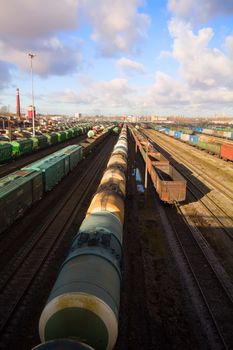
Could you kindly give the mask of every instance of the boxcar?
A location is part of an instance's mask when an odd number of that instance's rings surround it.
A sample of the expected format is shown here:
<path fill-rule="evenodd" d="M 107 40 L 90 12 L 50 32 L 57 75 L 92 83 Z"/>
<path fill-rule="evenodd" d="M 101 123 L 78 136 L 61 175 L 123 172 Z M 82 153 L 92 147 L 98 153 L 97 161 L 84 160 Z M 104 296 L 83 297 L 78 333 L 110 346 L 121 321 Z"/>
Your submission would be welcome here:
<path fill-rule="evenodd" d="M 220 154 L 223 159 L 227 159 L 233 161 L 233 144 L 229 144 L 225 143 L 227 144 L 222 144 L 221 149 L 221 154 Z"/>
<path fill-rule="evenodd" d="M 198 144 L 196 145 L 200 148 L 205 150 L 210 153 L 215 154 L 220 156 L 221 148 L 221 144 L 214 143 L 216 144 L 204 142 L 199 140 Z"/>
<path fill-rule="evenodd" d="M 69 171 L 73 170 L 81 160 L 83 155 L 83 149 L 81 146 L 77 145 L 70 145 L 55 153 L 58 154 L 64 154 L 68 156 L 69 158 Z"/>
<path fill-rule="evenodd" d="M 35 202 L 41 199 L 43 194 L 43 186 L 42 175 L 40 171 L 36 171 L 28 169 L 22 169 L 15 172 L 0 179 L 0 209 L 1 213 L 0 218 L 0 232 L 4 231 L 8 227 L 18 218 L 23 215 L 26 210 Z"/>
<path fill-rule="evenodd" d="M 6 142 L 0 142 L 0 163 L 3 163 L 11 159 L 12 157 L 12 145 L 10 143 Z"/>
<path fill-rule="evenodd" d="M 41 171 L 43 176 L 44 190 L 46 192 L 50 190 L 54 187 L 55 187 L 58 182 L 69 172 L 69 156 L 65 154 L 57 154 L 55 153 L 36 162 L 30 164 L 23 168 L 23 170 L 28 170 Z"/>
<path fill-rule="evenodd" d="M 190 135 L 190 140 L 188 141 L 192 144 L 197 144 L 199 140 L 199 137 L 196 135 Z"/>
<path fill-rule="evenodd" d="M 29 139 L 19 139 L 11 142 L 12 148 L 12 154 L 13 156 L 17 156 L 25 154 L 32 152 L 33 148 L 33 142 L 32 138 L 27 138 Z"/>
<path fill-rule="evenodd" d="M 61 131 L 57 133 L 58 135 L 58 141 L 61 142 L 66 140 L 66 132 L 65 131 Z"/>

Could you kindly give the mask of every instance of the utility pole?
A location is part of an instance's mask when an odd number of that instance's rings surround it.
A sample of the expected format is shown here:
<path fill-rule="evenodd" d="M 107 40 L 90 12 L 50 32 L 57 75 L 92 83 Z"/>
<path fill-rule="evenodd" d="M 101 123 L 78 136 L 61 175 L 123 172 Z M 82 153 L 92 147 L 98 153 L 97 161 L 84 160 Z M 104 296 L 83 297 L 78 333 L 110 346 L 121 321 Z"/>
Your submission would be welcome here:
<path fill-rule="evenodd" d="M 32 62 L 34 57 L 35 57 L 35 54 L 29 53 L 28 56 L 29 56 L 31 65 L 30 64 L 31 70 L 31 86 L 32 102 L 32 122 L 33 134 L 33 138 L 35 135 L 35 117 L 34 100 L 34 94 L 33 77 L 33 66 Z"/>

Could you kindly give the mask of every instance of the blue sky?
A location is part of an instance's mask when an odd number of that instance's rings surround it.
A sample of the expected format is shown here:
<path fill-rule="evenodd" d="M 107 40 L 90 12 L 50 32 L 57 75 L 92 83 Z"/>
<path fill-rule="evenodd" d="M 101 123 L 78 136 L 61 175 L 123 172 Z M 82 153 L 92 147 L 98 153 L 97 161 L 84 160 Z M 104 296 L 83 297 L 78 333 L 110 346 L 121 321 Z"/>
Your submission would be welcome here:
<path fill-rule="evenodd" d="M 15 112 L 15 93 L 17 86 L 20 90 L 21 105 L 24 112 L 31 101 L 30 61 L 26 54 L 31 51 L 36 55 L 33 61 L 35 103 L 37 112 L 72 115 L 76 113 L 90 114 L 123 115 L 133 114 L 164 115 L 209 116 L 220 114 L 233 116 L 233 0 L 227 0 L 144 0 L 58 0 L 34 0 L 0 0 L 0 107 L 8 105 L 11 112 Z"/>

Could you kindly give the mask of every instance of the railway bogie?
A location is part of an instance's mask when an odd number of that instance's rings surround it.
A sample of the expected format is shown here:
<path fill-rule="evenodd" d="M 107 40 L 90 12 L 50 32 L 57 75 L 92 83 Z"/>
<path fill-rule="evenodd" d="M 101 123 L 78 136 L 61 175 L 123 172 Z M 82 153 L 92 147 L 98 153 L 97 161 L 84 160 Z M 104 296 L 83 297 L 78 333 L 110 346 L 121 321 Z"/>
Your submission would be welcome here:
<path fill-rule="evenodd" d="M 116 342 L 118 331 L 118 316 L 120 300 L 121 268 L 124 208 L 124 194 L 121 188 L 125 189 L 125 174 L 127 163 L 124 155 L 124 168 L 120 170 L 116 167 L 119 161 L 116 155 L 112 155 L 105 173 L 78 232 L 74 239 L 67 257 L 60 270 L 58 278 L 50 294 L 49 298 L 40 318 L 39 328 L 41 340 L 46 341 L 62 338 L 82 340 L 88 345 L 97 350 L 113 349 Z"/>

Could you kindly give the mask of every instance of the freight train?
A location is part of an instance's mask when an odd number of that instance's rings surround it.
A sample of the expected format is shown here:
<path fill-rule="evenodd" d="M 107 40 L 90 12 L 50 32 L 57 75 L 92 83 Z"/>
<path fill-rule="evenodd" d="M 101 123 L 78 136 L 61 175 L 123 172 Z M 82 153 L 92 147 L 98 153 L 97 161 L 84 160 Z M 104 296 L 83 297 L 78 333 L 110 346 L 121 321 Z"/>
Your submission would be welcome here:
<path fill-rule="evenodd" d="M 110 128 L 98 135 L 93 139 L 89 139 L 79 145 L 70 145 L 50 155 L 28 165 L 23 168 L 0 179 L 0 209 L 1 213 L 0 220 L 0 234 L 18 218 L 23 215 L 28 208 L 41 199 L 44 193 L 49 191 L 76 166 L 89 151 L 106 137 L 112 127 L 108 127 Z"/>
<path fill-rule="evenodd" d="M 204 136 L 193 135 L 176 130 L 173 130 L 169 128 L 165 127 L 158 126 L 154 128 L 154 129 L 160 132 L 177 139 L 190 144 L 191 145 L 203 150 L 214 155 L 216 155 L 221 158 L 228 161 L 233 161 L 233 144 L 231 143 L 227 143 L 207 142 L 204 137 Z"/>
<path fill-rule="evenodd" d="M 0 164 L 4 163 L 21 156 L 33 152 L 33 151 L 45 148 L 57 143 L 62 142 L 83 134 L 87 133 L 87 131 L 91 129 L 91 124 L 82 124 L 82 125 L 57 132 L 47 133 L 49 134 L 40 135 L 23 139 L 19 139 L 9 142 L 4 141 L 0 141 Z"/>
<path fill-rule="evenodd" d="M 186 196 L 186 189 L 187 185 L 186 181 L 183 177 L 170 163 L 155 147 L 152 140 L 149 138 L 142 132 L 135 128 L 130 127 L 130 131 L 133 138 L 136 146 L 136 151 L 138 148 L 146 165 L 148 173 L 150 174 L 151 180 L 155 188 L 160 200 L 165 203 L 172 204 L 176 202 L 180 202 L 185 200 Z"/>
<path fill-rule="evenodd" d="M 117 339 L 118 329 L 118 318 L 120 299 L 121 269 L 124 211 L 124 201 L 126 190 L 126 177 L 128 148 L 127 141 L 127 130 L 124 126 L 108 162 L 104 175 L 87 211 L 86 216 L 73 240 L 69 253 L 62 265 L 57 279 L 41 315 L 39 323 L 39 331 L 41 340 L 46 343 L 33 349 L 69 349 L 78 350 L 85 344 L 96 350 L 109 350 L 113 349 Z M 67 343 L 62 346 L 63 341 Z"/>

